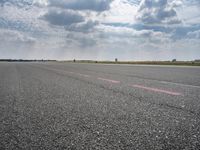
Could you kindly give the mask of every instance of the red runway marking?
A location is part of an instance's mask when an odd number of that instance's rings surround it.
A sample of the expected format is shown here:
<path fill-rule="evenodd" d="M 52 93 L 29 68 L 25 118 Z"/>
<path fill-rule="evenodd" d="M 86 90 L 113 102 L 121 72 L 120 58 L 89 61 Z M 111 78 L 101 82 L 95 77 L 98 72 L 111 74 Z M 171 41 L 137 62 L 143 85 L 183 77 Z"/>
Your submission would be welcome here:
<path fill-rule="evenodd" d="M 183 95 L 183 94 L 176 92 L 169 91 L 161 89 L 154 88 L 142 86 L 143 85 L 138 85 L 134 84 L 136 85 L 131 85 L 134 87 L 147 90 L 150 91 L 156 92 L 163 93 L 171 95 L 178 96 Z"/>
<path fill-rule="evenodd" d="M 102 78 L 99 77 L 98 79 L 101 80 L 113 83 L 120 83 L 120 81 L 113 80 Z"/>

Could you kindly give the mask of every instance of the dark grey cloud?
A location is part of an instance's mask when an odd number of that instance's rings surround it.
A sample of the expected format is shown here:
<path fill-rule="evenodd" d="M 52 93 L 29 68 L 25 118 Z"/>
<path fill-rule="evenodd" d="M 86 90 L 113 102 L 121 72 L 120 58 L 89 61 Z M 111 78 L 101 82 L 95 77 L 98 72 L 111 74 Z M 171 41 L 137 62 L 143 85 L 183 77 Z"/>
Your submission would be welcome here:
<path fill-rule="evenodd" d="M 47 21 L 51 24 L 60 26 L 64 26 L 67 31 L 79 32 L 84 33 L 88 33 L 92 32 L 99 23 L 98 21 L 92 21 L 90 18 L 92 13 L 90 12 L 94 12 L 98 13 L 96 15 L 110 9 L 110 5 L 112 1 L 113 0 L 58 0 L 49 0 L 47 5 L 48 11 L 43 17 L 41 18 Z"/>
<path fill-rule="evenodd" d="M 4 5 L 5 1 L 6 0 L 0 0 L 0 7 L 2 7 Z"/>
<path fill-rule="evenodd" d="M 0 4 L 3 4 L 7 2 L 9 0 L 0 0 Z"/>
<path fill-rule="evenodd" d="M 50 9 L 43 17 L 42 15 L 42 19 L 46 20 L 48 22 L 53 25 L 63 26 L 67 26 L 75 23 L 79 23 L 84 21 L 85 20 L 83 16 L 80 14 L 71 10 L 64 10 L 54 9 Z"/>
<path fill-rule="evenodd" d="M 5 3 L 10 3 L 12 1 L 8 0 L 0 0 L 0 6 L 3 7 Z"/>
<path fill-rule="evenodd" d="M 63 8 L 77 10 L 90 10 L 100 12 L 107 10 L 111 9 L 110 8 L 110 3 L 113 1 L 111 0 L 49 0 L 49 5 L 51 6 Z"/>
<path fill-rule="evenodd" d="M 90 33 L 94 31 L 96 26 L 100 24 L 98 21 L 88 20 L 79 13 L 75 11 L 70 10 L 66 10 L 60 9 L 59 10 L 53 9 L 52 10 L 50 9 L 45 15 L 40 18 L 48 22 L 53 25 L 62 26 L 68 31 L 73 32 Z"/>
<path fill-rule="evenodd" d="M 149 0 L 142 0 L 140 4 L 140 6 L 138 10 L 138 14 L 136 18 L 141 22 L 145 24 L 178 24 L 182 22 L 178 19 L 177 14 L 175 9 L 176 5 L 172 5 L 168 0 L 159 0 L 155 1 Z"/>

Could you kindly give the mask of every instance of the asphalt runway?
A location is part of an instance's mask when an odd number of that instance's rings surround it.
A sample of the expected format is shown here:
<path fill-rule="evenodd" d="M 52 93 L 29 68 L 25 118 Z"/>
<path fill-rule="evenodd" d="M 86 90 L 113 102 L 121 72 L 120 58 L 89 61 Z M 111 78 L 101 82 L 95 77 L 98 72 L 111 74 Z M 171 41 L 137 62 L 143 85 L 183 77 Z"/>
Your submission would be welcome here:
<path fill-rule="evenodd" d="M 31 149 L 35 150 L 42 149 L 62 149 L 77 150 L 81 149 L 116 150 L 143 150 L 150 149 L 154 150 L 169 149 L 178 150 L 182 149 L 187 150 L 200 150 L 200 67 L 157 66 L 131 65 L 114 65 L 92 64 L 66 63 L 5 63 L 1 62 L 0 68 L 0 149 Z"/>

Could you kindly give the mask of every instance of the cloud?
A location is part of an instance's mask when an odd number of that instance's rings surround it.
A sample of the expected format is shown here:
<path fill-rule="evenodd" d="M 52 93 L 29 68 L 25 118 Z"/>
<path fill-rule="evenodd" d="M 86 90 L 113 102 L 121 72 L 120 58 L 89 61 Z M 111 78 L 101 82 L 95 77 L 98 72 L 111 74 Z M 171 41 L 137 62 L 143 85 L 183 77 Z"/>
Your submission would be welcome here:
<path fill-rule="evenodd" d="M 87 21 L 75 24 L 71 24 L 71 25 L 65 27 L 66 30 L 70 31 L 79 32 L 86 33 L 93 32 L 95 28 L 99 23 L 100 22 L 96 21 L 89 20 Z"/>
<path fill-rule="evenodd" d="M 27 6 L 31 6 L 33 4 L 33 0 L 0 0 L 0 6 L 3 6 L 7 4 L 9 5 L 11 5 L 9 4 L 14 5 L 18 7 L 23 8 Z"/>
<path fill-rule="evenodd" d="M 66 10 L 54 9 L 50 9 L 43 17 L 42 15 L 42 19 L 43 19 L 47 21 L 51 24 L 54 25 L 63 26 L 67 26 L 75 23 L 79 23 L 84 21 L 85 20 L 83 16 L 80 14 L 74 11 L 70 10 Z"/>
<path fill-rule="evenodd" d="M 1 29 L 0 30 L 0 42 L 6 42 L 21 43 L 31 44 L 35 43 L 36 40 L 33 38 L 21 33 L 21 32 L 11 30 Z"/>
<path fill-rule="evenodd" d="M 191 32 L 190 32 L 187 34 L 189 38 L 200 39 L 200 30 L 195 31 Z"/>
<path fill-rule="evenodd" d="M 30 24 L 26 22 L 18 20 L 13 20 L 5 18 L 1 18 L 0 16 L 0 30 L 1 28 L 4 29 L 8 29 L 24 32 L 32 32 L 36 33 L 41 32 L 36 28 L 34 27 Z"/>
<path fill-rule="evenodd" d="M 184 2 L 194 5 L 200 5 L 200 1 L 198 0 L 183 0 Z"/>
<path fill-rule="evenodd" d="M 157 59 L 161 60 L 166 59 L 171 59 L 175 57 L 178 59 L 192 59 L 199 56 L 199 33 L 200 28 L 199 15 L 199 0 L 0 0 L 0 56 L 6 58 L 13 57 L 17 58 L 23 56 L 23 58 L 36 58 L 69 59 L 73 58 L 92 59 L 98 58 L 105 59 L 112 59 L 116 57 L 120 59 L 148 60 Z"/>
<path fill-rule="evenodd" d="M 93 47 L 97 45 L 97 40 L 93 38 L 89 37 L 82 37 L 80 38 L 81 37 L 77 38 L 74 40 L 78 41 L 78 46 L 82 48 L 89 48 Z"/>
<path fill-rule="evenodd" d="M 139 7 L 137 16 L 136 17 L 137 20 L 145 24 L 169 24 L 167 25 L 176 24 L 180 24 L 181 22 L 182 21 L 178 18 L 177 13 L 175 9 L 178 5 L 179 4 L 174 2 L 170 3 L 169 4 L 168 0 L 158 0 L 154 1 L 150 0 L 142 0 Z"/>
<path fill-rule="evenodd" d="M 183 22 L 185 24 L 190 25 L 188 26 L 192 25 L 196 25 L 200 24 L 200 1 L 198 0 L 182 0 L 182 4 L 180 8 L 179 6 L 177 9 L 177 13 L 179 17 Z"/>
<path fill-rule="evenodd" d="M 0 0 L 1 7 L 2 6 L 7 2 L 11 2 L 8 0 Z"/>
<path fill-rule="evenodd" d="M 80 10 L 90 10 L 100 12 L 107 10 L 111 9 L 110 8 L 110 3 L 113 1 L 109 0 L 49 0 L 49 6 L 58 7 L 67 9 Z"/>
<path fill-rule="evenodd" d="M 69 1 L 63 0 L 58 1 L 56 0 L 49 0 L 48 2 L 47 9 L 47 13 L 42 16 L 41 18 L 46 21 L 53 25 L 62 26 L 64 26 L 65 30 L 72 32 L 88 33 L 94 31 L 96 26 L 97 26 L 102 23 L 98 20 L 98 15 L 99 15 L 106 10 L 110 10 L 110 6 L 111 0 L 67 0 Z"/>
<path fill-rule="evenodd" d="M 48 5 L 48 0 L 33 0 L 33 5 L 40 7 L 44 7 Z"/>
<path fill-rule="evenodd" d="M 23 8 L 25 6 L 34 6 L 32 5 L 40 7 L 47 6 L 49 0 L 0 0 L 1 7 L 2 6 L 4 6 L 6 4 L 10 4 Z"/>
<path fill-rule="evenodd" d="M 115 39 L 117 41 L 126 41 L 130 44 L 134 42 L 137 42 L 138 45 L 151 42 L 152 43 L 156 44 L 160 44 L 162 42 L 169 42 L 169 36 L 171 35 L 162 32 L 150 30 L 144 30 L 146 29 L 140 30 L 136 30 L 132 28 L 124 27 L 115 27 L 107 25 L 103 25 L 98 28 L 101 32 L 100 37 L 105 40 L 110 39 L 112 43 L 114 40 L 112 39 Z M 114 41 L 113 45 L 115 43 Z"/>
<path fill-rule="evenodd" d="M 72 45 L 76 47 L 77 48 L 81 49 L 85 48 L 83 49 L 91 48 L 95 46 L 97 46 L 98 42 L 98 39 L 96 35 L 94 34 L 88 33 L 87 36 L 83 33 L 79 32 L 72 33 L 74 32 L 69 32 L 67 35 L 65 41 L 66 39 L 67 44 L 65 44 L 65 47 L 68 47 Z"/>
<path fill-rule="evenodd" d="M 5 3 L 5 0 L 0 0 L 0 3 Z"/>

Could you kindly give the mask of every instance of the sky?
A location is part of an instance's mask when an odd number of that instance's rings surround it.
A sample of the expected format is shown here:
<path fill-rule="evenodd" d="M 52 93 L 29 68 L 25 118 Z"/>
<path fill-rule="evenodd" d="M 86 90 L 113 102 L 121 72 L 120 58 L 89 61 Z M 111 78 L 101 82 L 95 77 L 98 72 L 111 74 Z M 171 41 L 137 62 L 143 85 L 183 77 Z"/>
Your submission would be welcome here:
<path fill-rule="evenodd" d="M 53 59 L 62 60 L 81 59 L 104 60 L 113 60 L 117 58 L 120 60 L 170 60 L 174 59 L 181 60 L 189 60 L 200 59 L 200 0 L 0 0 L 0 59 Z"/>

